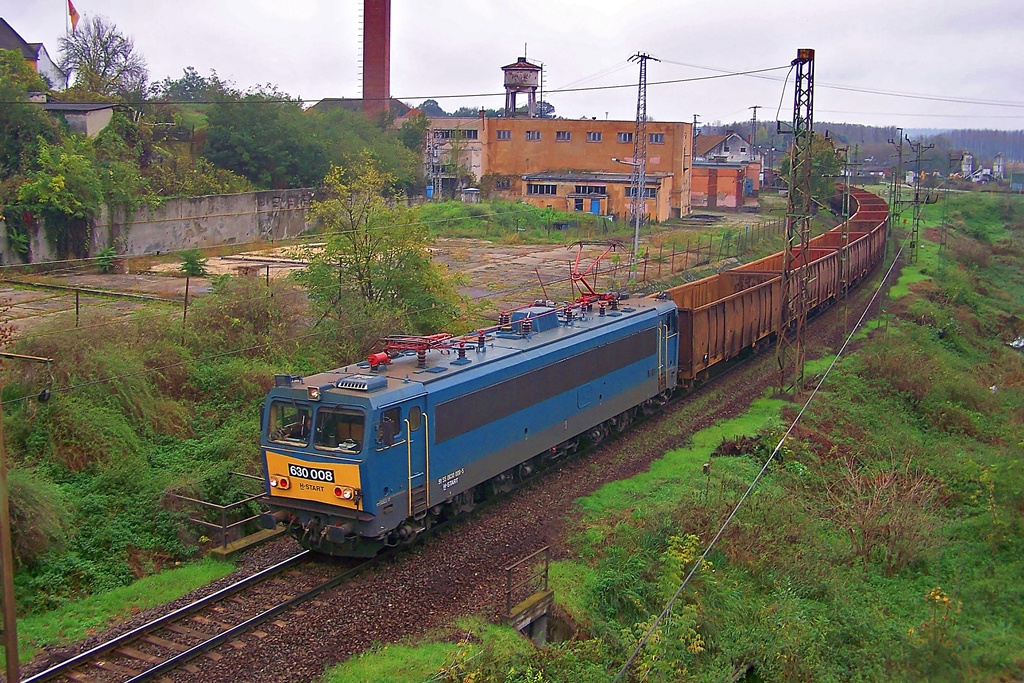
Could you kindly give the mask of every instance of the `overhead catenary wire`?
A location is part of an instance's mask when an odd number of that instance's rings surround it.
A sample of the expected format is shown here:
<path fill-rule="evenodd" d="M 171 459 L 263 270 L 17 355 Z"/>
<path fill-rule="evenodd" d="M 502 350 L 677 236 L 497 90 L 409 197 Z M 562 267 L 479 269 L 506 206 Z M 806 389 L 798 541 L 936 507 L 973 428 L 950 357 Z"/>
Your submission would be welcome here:
<path fill-rule="evenodd" d="M 637 657 L 664 620 L 668 617 L 673 606 L 707 558 L 735 517 L 744 503 L 767 472 L 769 467 L 820 391 L 832 371 L 841 359 L 881 293 L 911 236 L 908 234 L 894 257 L 892 262 L 866 306 L 864 310 L 814 388 L 761 468 L 720 527 L 715 535 L 695 562 L 687 575 L 635 647 L 627 660 L 620 669 L 612 683 L 619 683 L 629 671 Z"/>

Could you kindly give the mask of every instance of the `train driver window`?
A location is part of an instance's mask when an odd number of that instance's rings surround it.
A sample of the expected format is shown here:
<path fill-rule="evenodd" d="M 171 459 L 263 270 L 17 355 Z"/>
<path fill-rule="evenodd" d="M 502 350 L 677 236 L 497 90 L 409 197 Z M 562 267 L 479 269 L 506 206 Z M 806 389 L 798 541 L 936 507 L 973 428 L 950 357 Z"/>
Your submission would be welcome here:
<path fill-rule="evenodd" d="M 389 447 L 394 444 L 401 431 L 400 414 L 400 409 L 397 407 L 393 407 L 382 412 L 378 429 L 378 441 L 385 447 Z"/>
<path fill-rule="evenodd" d="M 365 418 L 361 411 L 336 407 L 321 406 L 317 414 L 314 445 L 318 448 L 336 450 L 349 453 L 358 453 L 362 450 Z"/>
<path fill-rule="evenodd" d="M 311 411 L 308 405 L 298 403 L 291 401 L 276 401 L 271 404 L 267 431 L 269 440 L 279 442 L 308 444 L 311 427 Z"/>

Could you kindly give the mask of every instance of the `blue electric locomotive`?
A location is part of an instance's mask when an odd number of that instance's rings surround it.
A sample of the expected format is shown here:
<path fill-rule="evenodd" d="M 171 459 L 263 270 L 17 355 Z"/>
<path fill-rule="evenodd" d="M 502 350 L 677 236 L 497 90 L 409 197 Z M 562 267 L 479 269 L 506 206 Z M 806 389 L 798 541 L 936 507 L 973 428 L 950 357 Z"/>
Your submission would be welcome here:
<path fill-rule="evenodd" d="M 674 302 L 645 299 L 621 302 L 603 298 L 561 307 L 542 302 L 511 313 L 500 327 L 466 338 L 431 337 L 391 338 L 385 352 L 371 355 L 369 361 L 306 377 L 278 376 L 264 406 L 262 446 L 270 512 L 263 519 L 268 528 L 283 522 L 303 546 L 326 554 L 366 556 L 413 539 L 435 521 L 469 509 L 486 493 L 506 489 L 547 461 L 575 450 L 581 437 L 597 443 L 612 429 L 623 429 L 639 411 L 664 402 L 677 382 L 678 345 L 677 310 Z"/>

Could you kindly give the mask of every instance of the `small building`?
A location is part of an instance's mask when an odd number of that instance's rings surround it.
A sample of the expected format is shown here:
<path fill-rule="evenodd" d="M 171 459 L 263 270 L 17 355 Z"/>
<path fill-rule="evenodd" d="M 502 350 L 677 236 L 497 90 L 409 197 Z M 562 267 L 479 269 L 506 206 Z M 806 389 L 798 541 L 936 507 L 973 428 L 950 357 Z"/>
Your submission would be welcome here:
<path fill-rule="evenodd" d="M 91 138 L 97 136 L 112 120 L 115 105 L 110 103 L 66 102 L 47 101 L 40 103 L 40 107 L 54 115 L 62 116 L 72 132 L 79 133 Z"/>
<path fill-rule="evenodd" d="M 746 139 L 732 131 L 728 131 L 726 134 L 712 135 L 700 135 L 694 140 L 695 160 L 720 163 L 743 163 L 753 161 L 754 157 L 752 150 Z"/>
<path fill-rule="evenodd" d="M 562 211 L 628 218 L 632 212 L 633 196 L 632 173 L 569 171 L 526 174 L 521 177 L 517 193 L 522 200 L 529 204 L 544 208 L 553 208 Z M 667 199 L 671 192 L 673 176 L 662 173 L 647 173 L 644 197 L 644 215 L 652 220 L 663 221 L 671 217 L 672 211 Z"/>
<path fill-rule="evenodd" d="M 58 90 L 64 89 L 66 81 L 64 76 L 51 59 L 42 43 L 30 43 L 24 40 L 4 19 L 0 17 L 0 49 L 20 51 L 28 64 L 42 77 L 48 82 L 51 89 Z"/>
<path fill-rule="evenodd" d="M 711 163 L 697 160 L 691 173 L 691 207 L 696 208 L 739 211 L 759 211 L 758 199 L 760 188 L 760 164 L 755 162 L 747 163 Z"/>

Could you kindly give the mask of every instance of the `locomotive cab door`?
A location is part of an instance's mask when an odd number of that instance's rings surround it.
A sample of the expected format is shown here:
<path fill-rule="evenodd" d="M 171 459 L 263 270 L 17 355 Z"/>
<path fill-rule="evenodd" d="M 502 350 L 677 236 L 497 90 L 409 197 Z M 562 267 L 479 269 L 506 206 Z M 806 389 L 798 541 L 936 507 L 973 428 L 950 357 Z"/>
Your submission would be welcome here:
<path fill-rule="evenodd" d="M 380 444 L 391 453 L 393 457 L 400 457 L 404 461 L 402 469 L 407 475 L 407 491 L 409 499 L 409 517 L 422 516 L 431 505 L 429 485 L 430 481 L 430 427 L 426 412 L 426 395 L 381 409 L 378 431 Z"/>

